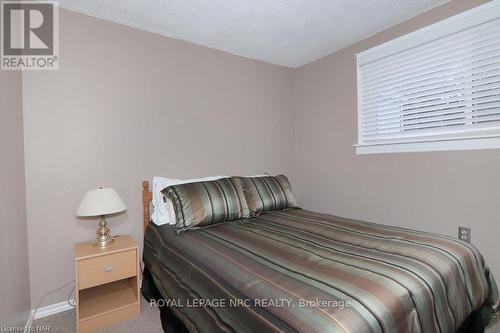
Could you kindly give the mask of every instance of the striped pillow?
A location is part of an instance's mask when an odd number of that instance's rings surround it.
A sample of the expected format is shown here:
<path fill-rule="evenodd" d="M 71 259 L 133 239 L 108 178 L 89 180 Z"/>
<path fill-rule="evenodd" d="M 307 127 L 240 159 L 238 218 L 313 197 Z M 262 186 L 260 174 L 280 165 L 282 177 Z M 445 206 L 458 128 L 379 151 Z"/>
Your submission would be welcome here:
<path fill-rule="evenodd" d="M 217 180 L 189 183 L 170 186 L 162 190 L 163 194 L 172 200 L 175 212 L 176 218 L 177 233 L 188 230 L 192 230 L 222 222 L 246 218 L 249 218 L 249 209 L 244 196 L 243 189 L 240 182 L 235 179 L 229 178 L 225 178 Z"/>
<path fill-rule="evenodd" d="M 290 183 L 287 177 L 283 175 L 278 176 L 248 177 L 238 177 L 242 183 L 245 196 L 252 216 L 268 211 L 279 210 L 283 210 L 287 208 L 298 208 L 296 200 L 292 191 Z"/>

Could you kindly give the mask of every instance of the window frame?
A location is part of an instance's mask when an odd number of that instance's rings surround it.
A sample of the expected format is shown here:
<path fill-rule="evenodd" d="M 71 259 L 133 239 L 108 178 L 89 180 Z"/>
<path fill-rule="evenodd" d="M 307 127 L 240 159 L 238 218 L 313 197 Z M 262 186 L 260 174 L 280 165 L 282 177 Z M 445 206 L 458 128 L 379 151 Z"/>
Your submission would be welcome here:
<path fill-rule="evenodd" d="M 403 138 L 392 140 L 382 143 L 363 143 L 362 126 L 363 113 L 362 106 L 362 87 L 361 66 L 370 62 L 376 61 L 389 56 L 446 36 L 492 20 L 500 18 L 500 1 L 492 1 L 443 20 L 356 54 L 357 88 L 357 117 L 358 143 L 354 145 L 357 154 L 395 153 L 406 152 L 443 151 L 460 150 L 500 149 L 500 129 L 491 131 L 483 131 L 479 133 L 467 135 L 463 133 L 448 135 L 442 135 L 417 138 Z"/>

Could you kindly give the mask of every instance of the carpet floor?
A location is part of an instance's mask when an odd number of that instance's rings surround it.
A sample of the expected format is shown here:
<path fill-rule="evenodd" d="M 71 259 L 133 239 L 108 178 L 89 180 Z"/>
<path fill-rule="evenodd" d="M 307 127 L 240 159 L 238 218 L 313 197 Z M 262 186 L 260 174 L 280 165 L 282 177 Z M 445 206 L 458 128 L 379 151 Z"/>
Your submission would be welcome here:
<path fill-rule="evenodd" d="M 119 323 L 96 332 L 97 333 L 149 333 L 163 333 L 160 320 L 160 314 L 158 309 L 150 307 L 148 302 L 143 298 L 141 296 L 141 315 L 135 319 Z M 64 312 L 40 319 L 34 321 L 33 326 L 50 326 L 49 333 L 71 333 L 76 332 L 75 321 L 75 310 L 70 310 Z M 500 333 L 500 317 L 493 321 L 486 330 L 486 333 Z"/>

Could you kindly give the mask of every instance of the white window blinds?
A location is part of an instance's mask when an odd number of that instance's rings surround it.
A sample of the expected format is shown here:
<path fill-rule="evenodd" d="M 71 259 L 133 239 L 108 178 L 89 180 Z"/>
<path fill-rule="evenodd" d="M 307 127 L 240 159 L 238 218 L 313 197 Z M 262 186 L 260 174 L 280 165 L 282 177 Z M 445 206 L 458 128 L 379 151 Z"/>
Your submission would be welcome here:
<path fill-rule="evenodd" d="M 472 11 L 434 25 L 358 55 L 358 153 L 483 148 L 499 148 L 490 138 L 500 138 L 500 8 L 497 3 L 481 6 Z M 469 140 L 476 140 L 471 146 Z"/>

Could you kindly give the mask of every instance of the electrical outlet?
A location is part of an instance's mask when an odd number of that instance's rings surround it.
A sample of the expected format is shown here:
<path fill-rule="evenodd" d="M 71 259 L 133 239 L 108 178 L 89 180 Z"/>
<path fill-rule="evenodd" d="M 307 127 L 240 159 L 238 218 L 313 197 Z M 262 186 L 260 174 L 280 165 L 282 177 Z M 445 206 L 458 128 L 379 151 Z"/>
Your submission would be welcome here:
<path fill-rule="evenodd" d="M 458 230 L 458 238 L 469 243 L 471 243 L 471 228 L 465 227 L 459 227 Z"/>

